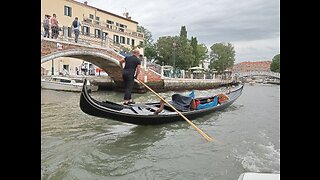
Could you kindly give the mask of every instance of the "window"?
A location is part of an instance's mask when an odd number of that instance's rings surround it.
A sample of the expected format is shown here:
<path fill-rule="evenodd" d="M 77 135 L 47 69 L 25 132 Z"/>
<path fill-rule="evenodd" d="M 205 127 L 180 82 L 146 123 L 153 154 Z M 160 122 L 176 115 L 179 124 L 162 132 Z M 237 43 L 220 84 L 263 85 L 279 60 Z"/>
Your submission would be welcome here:
<path fill-rule="evenodd" d="M 107 24 L 114 24 L 114 22 L 109 20 L 107 20 Z"/>
<path fill-rule="evenodd" d="M 130 45 L 130 38 L 127 38 L 127 44 Z"/>
<path fill-rule="evenodd" d="M 133 38 L 131 41 L 131 46 L 134 47 L 135 45 L 135 40 Z"/>
<path fill-rule="evenodd" d="M 119 43 L 119 36 L 118 35 L 114 35 L 113 38 L 114 43 Z"/>
<path fill-rule="evenodd" d="M 82 34 L 85 35 L 90 36 L 90 28 L 86 26 L 83 26 Z"/>
<path fill-rule="evenodd" d="M 107 39 L 108 35 L 108 33 L 106 32 L 102 32 L 102 37 L 103 39 Z"/>
<path fill-rule="evenodd" d="M 95 29 L 95 37 L 97 38 L 101 38 L 101 30 L 99 29 Z"/>
<path fill-rule="evenodd" d="M 97 17 L 96 18 L 95 24 L 98 25 L 100 24 L 100 21 L 99 23 L 100 19 L 101 18 Z"/>
<path fill-rule="evenodd" d="M 62 30 L 63 28 L 62 35 L 64 36 L 71 37 L 72 29 L 69 27 L 63 26 Z"/>
<path fill-rule="evenodd" d="M 120 43 L 125 44 L 125 37 L 121 36 L 120 37 Z"/>
<path fill-rule="evenodd" d="M 93 14 L 89 14 L 89 18 L 92 19 L 94 18 Z"/>
<path fill-rule="evenodd" d="M 64 6 L 64 15 L 71 17 L 72 15 L 72 8 L 67 6 Z"/>

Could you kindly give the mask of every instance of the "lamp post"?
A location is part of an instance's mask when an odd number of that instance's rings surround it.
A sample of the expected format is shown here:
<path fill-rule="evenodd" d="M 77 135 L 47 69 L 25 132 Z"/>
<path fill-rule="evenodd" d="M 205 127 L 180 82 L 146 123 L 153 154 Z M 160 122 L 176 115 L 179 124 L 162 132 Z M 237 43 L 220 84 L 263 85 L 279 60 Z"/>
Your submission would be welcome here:
<path fill-rule="evenodd" d="M 54 75 L 54 59 L 52 59 L 52 73 L 50 74 Z"/>
<path fill-rule="evenodd" d="M 175 70 L 175 50 L 176 44 L 174 41 L 173 46 L 173 74 L 175 79 L 175 73 L 176 75 Z"/>

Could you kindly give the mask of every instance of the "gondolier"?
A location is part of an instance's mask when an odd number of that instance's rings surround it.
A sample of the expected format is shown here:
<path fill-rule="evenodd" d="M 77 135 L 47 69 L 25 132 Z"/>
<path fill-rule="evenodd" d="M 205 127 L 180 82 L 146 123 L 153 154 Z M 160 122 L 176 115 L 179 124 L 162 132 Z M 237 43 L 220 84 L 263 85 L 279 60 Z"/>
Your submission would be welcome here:
<path fill-rule="evenodd" d="M 133 49 L 133 54 L 132 56 L 128 56 L 121 60 L 120 59 L 121 66 L 123 66 L 122 64 L 125 63 L 122 74 L 123 79 L 125 88 L 124 101 L 123 103 L 124 105 L 133 104 L 135 103 L 132 99 L 131 95 L 134 84 L 134 78 L 137 78 L 140 72 L 140 68 L 141 62 L 139 58 L 140 53 L 139 50 L 135 49 L 134 51 Z"/>

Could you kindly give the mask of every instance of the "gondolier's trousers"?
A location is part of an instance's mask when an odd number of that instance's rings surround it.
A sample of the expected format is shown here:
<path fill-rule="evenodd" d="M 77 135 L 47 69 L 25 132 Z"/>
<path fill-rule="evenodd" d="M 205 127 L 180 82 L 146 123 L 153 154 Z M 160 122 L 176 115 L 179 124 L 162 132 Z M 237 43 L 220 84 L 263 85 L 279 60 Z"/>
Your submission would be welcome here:
<path fill-rule="evenodd" d="M 135 70 L 127 69 L 123 69 L 122 77 L 123 77 L 125 89 L 124 100 L 129 100 L 131 99 L 131 95 L 134 84 L 134 76 Z"/>

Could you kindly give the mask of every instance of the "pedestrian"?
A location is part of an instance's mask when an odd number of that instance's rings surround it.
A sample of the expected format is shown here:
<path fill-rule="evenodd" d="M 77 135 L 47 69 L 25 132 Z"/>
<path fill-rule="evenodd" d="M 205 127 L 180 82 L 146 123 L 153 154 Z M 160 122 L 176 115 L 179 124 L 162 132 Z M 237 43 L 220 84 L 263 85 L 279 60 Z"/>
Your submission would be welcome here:
<path fill-rule="evenodd" d="M 83 75 L 86 75 L 86 71 L 87 69 L 85 63 L 83 62 L 81 66 L 81 71 Z"/>
<path fill-rule="evenodd" d="M 78 17 L 75 17 L 75 18 L 72 24 L 72 27 L 74 31 L 75 37 L 75 43 L 79 42 L 78 41 L 78 39 L 80 32 L 80 27 L 81 25 L 79 20 L 78 22 Z"/>
<path fill-rule="evenodd" d="M 137 79 L 138 75 L 139 75 L 140 71 L 141 62 L 139 58 L 140 53 L 138 49 L 134 49 L 136 50 L 133 50 L 133 55 L 125 57 L 124 59 L 120 60 L 121 65 L 121 67 L 124 62 L 125 64 L 122 72 L 122 76 L 124 83 L 125 91 L 124 96 L 124 100 L 123 104 L 126 105 L 133 104 L 135 103 L 132 99 L 131 95 L 134 84 L 134 79 Z"/>
<path fill-rule="evenodd" d="M 76 75 L 79 75 L 79 71 L 78 67 L 75 67 Z"/>
<path fill-rule="evenodd" d="M 51 22 L 51 32 L 52 30 L 51 35 L 52 33 L 51 38 L 57 39 L 59 32 L 59 27 L 58 22 L 56 17 L 56 13 L 55 15 L 54 13 L 50 20 Z"/>
<path fill-rule="evenodd" d="M 43 21 L 44 34 L 44 38 L 45 37 L 49 38 L 50 37 L 49 30 L 50 26 L 49 23 L 49 19 L 48 15 L 45 15 L 45 19 Z"/>

